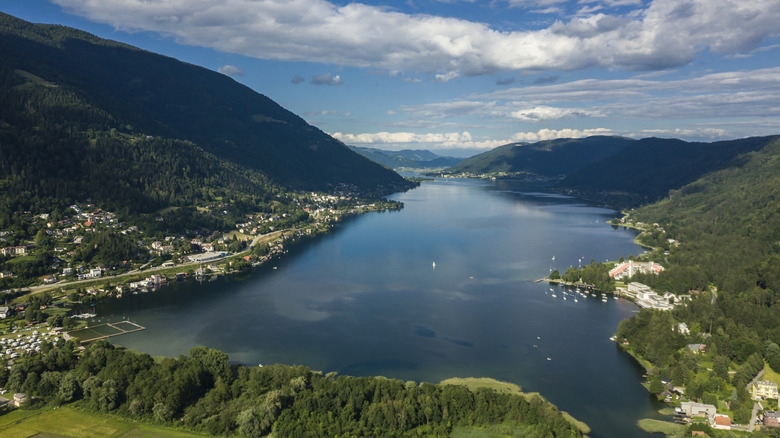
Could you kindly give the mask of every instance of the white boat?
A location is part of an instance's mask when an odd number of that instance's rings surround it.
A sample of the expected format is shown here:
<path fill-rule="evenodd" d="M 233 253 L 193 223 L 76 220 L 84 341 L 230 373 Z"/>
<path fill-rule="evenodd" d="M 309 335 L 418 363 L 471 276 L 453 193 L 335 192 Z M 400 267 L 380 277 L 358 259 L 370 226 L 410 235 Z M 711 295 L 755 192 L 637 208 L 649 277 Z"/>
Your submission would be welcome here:
<path fill-rule="evenodd" d="M 436 264 L 435 260 L 432 264 L 432 268 L 434 269 L 436 268 Z"/>
<path fill-rule="evenodd" d="M 605 296 L 602 297 L 602 302 L 607 302 L 608 298 Z"/>
<path fill-rule="evenodd" d="M 550 295 L 554 298 L 555 298 L 558 296 L 554 293 Z"/>

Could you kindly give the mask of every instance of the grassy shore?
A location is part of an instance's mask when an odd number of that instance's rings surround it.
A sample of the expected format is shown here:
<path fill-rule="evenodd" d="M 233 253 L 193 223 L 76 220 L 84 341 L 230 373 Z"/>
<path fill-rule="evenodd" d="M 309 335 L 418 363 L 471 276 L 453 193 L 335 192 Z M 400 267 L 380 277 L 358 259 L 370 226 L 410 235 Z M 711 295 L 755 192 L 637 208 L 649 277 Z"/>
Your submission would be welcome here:
<path fill-rule="evenodd" d="M 675 423 L 653 419 L 640 419 L 637 424 L 643 430 L 650 433 L 661 433 L 668 437 L 682 437 L 685 430 L 685 426 Z"/>
<path fill-rule="evenodd" d="M 94 413 L 67 406 L 53 409 L 47 408 L 30 410 L 24 409 L 19 409 L 8 412 L 0 416 L 0 436 L 7 438 L 24 438 L 34 436 L 50 436 L 80 438 L 122 437 L 127 438 L 187 438 L 202 437 L 203 435 L 141 423 L 105 414 Z"/>
<path fill-rule="evenodd" d="M 512 383 L 500 381 L 490 378 L 452 378 L 441 381 L 440 384 L 445 385 L 461 385 L 466 386 L 469 390 L 474 391 L 481 388 L 487 388 L 495 391 L 501 393 L 520 395 L 528 399 L 535 397 L 539 397 L 545 399 L 538 393 L 529 393 L 523 392 L 520 386 Z M 467 435 L 465 431 L 460 431 L 459 436 L 518 436 L 511 434 L 505 434 L 502 432 L 508 425 L 495 426 L 491 426 L 490 430 L 485 430 L 481 432 L 470 429 Z M 591 428 L 585 423 L 576 419 L 565 411 L 560 412 L 568 422 L 576 427 L 585 434 L 591 433 Z M 455 436 L 455 430 L 452 435 Z"/>

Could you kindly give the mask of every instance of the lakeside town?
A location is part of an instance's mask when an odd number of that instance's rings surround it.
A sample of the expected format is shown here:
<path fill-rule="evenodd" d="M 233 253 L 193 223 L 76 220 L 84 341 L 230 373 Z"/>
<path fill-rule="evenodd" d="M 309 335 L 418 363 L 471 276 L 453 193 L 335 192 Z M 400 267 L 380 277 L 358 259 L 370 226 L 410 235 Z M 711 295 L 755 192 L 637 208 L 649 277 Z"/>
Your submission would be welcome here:
<path fill-rule="evenodd" d="M 602 301 L 606 301 L 606 293 L 632 301 L 643 311 L 660 312 L 667 315 L 671 330 L 666 336 L 686 340 L 676 354 L 694 363 L 694 377 L 718 369 L 730 378 L 737 374 L 755 376 L 742 386 L 734 379 L 720 388 L 720 392 L 729 391 L 731 398 L 706 392 L 701 396 L 701 387 L 689 387 L 679 383 L 680 378 L 669 371 L 659 371 L 647 360 L 636 352 L 627 337 L 618 335 L 609 338 L 636 359 L 646 370 L 644 387 L 670 407 L 661 411 L 668 416 L 668 421 L 645 419 L 639 425 L 649 431 L 671 430 L 664 424 L 678 424 L 695 428 L 701 426 L 714 430 L 751 432 L 779 430 L 778 387 L 780 376 L 765 363 L 752 367 L 748 362 L 739 366 L 722 362 L 716 365 L 717 356 L 708 328 L 696 324 L 692 327 L 671 315 L 675 309 L 701 299 L 714 303 L 717 299 L 717 290 L 711 286 L 708 290 L 690 290 L 686 293 L 675 293 L 661 289 L 656 289 L 636 279 L 651 280 L 665 270 L 665 266 L 651 259 L 664 259 L 681 244 L 678 240 L 665 237 L 665 230 L 657 224 L 649 224 L 628 222 L 624 219 L 612 223 L 640 231 L 636 241 L 646 249 L 645 253 L 636 258 L 587 266 L 571 267 L 561 276 L 556 269 L 549 277 L 538 280 L 560 285 L 571 293 L 575 287 L 577 292 L 602 291 Z M 731 408 L 737 398 L 748 398 L 753 404 L 748 416 L 738 420 L 736 411 Z M 593 270 L 609 277 L 597 287 Z M 653 235 L 653 246 L 641 238 Z M 703 429 L 694 431 L 693 436 L 706 434 Z"/>

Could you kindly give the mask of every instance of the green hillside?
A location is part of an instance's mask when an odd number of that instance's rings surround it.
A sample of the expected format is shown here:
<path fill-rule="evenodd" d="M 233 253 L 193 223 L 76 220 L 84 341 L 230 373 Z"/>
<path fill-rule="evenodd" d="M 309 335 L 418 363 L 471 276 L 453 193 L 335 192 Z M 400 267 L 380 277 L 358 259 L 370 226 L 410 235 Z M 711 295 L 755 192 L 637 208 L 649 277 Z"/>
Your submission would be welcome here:
<path fill-rule="evenodd" d="M 33 24 L 0 13 L 0 64 L 5 71 L 4 89 L 18 86 L 20 78 L 25 80 L 28 87 L 59 88 L 63 91 L 52 96 L 44 90 L 36 92 L 49 115 L 46 128 L 60 127 L 80 135 L 86 130 L 98 131 L 111 129 L 130 136 L 147 135 L 192 143 L 214 156 L 263 173 L 274 182 L 288 187 L 323 190 L 346 186 L 365 192 L 387 193 L 408 188 L 409 183 L 393 172 L 354 153 L 344 145 L 262 95 L 219 73 L 61 26 Z M 4 130 L 24 129 L 7 121 L 14 116 L 6 111 L 2 116 Z M 91 106 L 89 119 L 84 119 L 83 105 Z M 75 116 L 82 122 L 78 128 L 69 127 Z M 67 95 L 69 100 L 57 102 L 58 96 Z M 13 79 L 9 72 L 20 71 Z"/>
<path fill-rule="evenodd" d="M 597 136 L 578 139 L 561 139 L 542 141 L 533 144 L 515 143 L 502 146 L 489 151 L 466 159 L 445 171 L 449 174 L 470 173 L 475 174 L 502 173 L 530 173 L 551 178 L 567 175 L 581 168 L 618 152 L 631 144 L 635 140 L 619 137 Z"/>
<path fill-rule="evenodd" d="M 662 392 L 661 378 L 670 377 L 673 385 L 685 387 L 685 396 L 730 409 L 733 422 L 745 424 L 750 420 L 753 404 L 746 386 L 766 365 L 780 368 L 780 137 L 773 137 L 763 148 L 737 156 L 736 165 L 711 173 L 680 189 L 671 191 L 669 197 L 660 202 L 629 212 L 627 220 L 645 228 L 639 240 L 656 248 L 646 258 L 662 262 L 667 269 L 658 275 L 636 275 L 631 279 L 648 285 L 658 292 L 691 293 L 691 301 L 668 312 L 645 309 L 620 324 L 617 337 L 621 345 L 635 355 L 650 362 L 649 389 L 655 392 Z M 705 344 L 705 351 L 696 355 L 687 348 L 687 344 Z M 677 329 L 680 322 L 685 322 L 690 332 Z"/>
<path fill-rule="evenodd" d="M 629 215 L 632 219 L 648 223 L 657 223 L 663 226 L 665 237 L 679 240 L 681 245 L 673 250 L 671 262 L 675 265 L 694 269 L 719 288 L 731 292 L 759 293 L 763 290 L 770 290 L 772 295 L 780 292 L 780 137 L 765 138 L 766 145 L 759 150 L 741 155 L 734 161 L 739 164 L 710 174 L 678 190 L 672 190 L 667 199 L 634 211 Z"/>
<path fill-rule="evenodd" d="M 648 138 L 636 141 L 617 153 L 580 169 L 565 178 L 559 186 L 586 196 L 613 204 L 635 205 L 654 202 L 667 196 L 669 190 L 677 189 L 713 171 L 739 165 L 740 161 L 736 157 L 746 152 L 758 150 L 776 137 L 755 137 L 743 139 L 710 143 L 688 142 L 676 139 Z"/>

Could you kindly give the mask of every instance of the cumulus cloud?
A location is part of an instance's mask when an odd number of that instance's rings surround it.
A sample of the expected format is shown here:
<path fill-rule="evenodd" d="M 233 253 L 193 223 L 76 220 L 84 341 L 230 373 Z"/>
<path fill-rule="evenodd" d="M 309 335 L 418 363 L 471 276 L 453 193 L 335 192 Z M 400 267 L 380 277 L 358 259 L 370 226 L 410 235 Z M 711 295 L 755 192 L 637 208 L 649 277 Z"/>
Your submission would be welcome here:
<path fill-rule="evenodd" d="M 338 132 L 331 134 L 334 138 L 348 144 L 369 144 L 396 145 L 409 148 L 409 144 L 418 144 L 414 147 L 425 147 L 439 149 L 491 149 L 503 145 L 516 142 L 529 142 L 562 138 L 579 138 L 596 135 L 612 135 L 614 131 L 604 128 L 595 128 L 593 129 L 543 129 L 536 131 L 518 132 L 505 139 L 476 139 L 468 131 L 443 133 L 426 133 L 422 134 L 407 132 L 385 132 L 354 134 L 350 134 Z"/>
<path fill-rule="evenodd" d="M 510 117 L 524 121 L 534 122 L 563 119 L 568 118 L 593 117 L 604 117 L 603 114 L 597 111 L 579 108 L 560 108 L 545 106 L 540 106 L 532 108 L 524 109 L 512 112 L 509 115 Z"/>
<path fill-rule="evenodd" d="M 612 135 L 613 133 L 612 129 L 602 128 L 595 128 L 591 129 L 562 129 L 558 130 L 552 129 L 542 129 L 535 132 L 518 132 L 511 136 L 512 142 L 533 141 L 551 140 L 561 138 L 582 138 L 597 135 Z"/>
<path fill-rule="evenodd" d="M 438 133 L 428 133 L 420 134 L 408 132 L 386 132 L 355 134 L 349 134 L 337 132 L 330 135 L 347 144 L 405 143 L 440 143 L 438 144 L 467 142 L 472 140 L 471 134 L 465 130 L 464 132 Z"/>
<path fill-rule="evenodd" d="M 243 76 L 245 72 L 244 71 L 244 70 L 240 68 L 233 65 L 225 65 L 223 66 L 218 68 L 218 72 L 228 76 Z"/>
<path fill-rule="evenodd" d="M 343 85 L 343 81 L 341 79 L 339 75 L 333 76 L 329 73 L 326 73 L 315 76 L 311 79 L 311 83 L 315 85 L 327 85 L 334 86 Z"/>
<path fill-rule="evenodd" d="M 621 68 L 629 70 L 653 70 L 685 65 L 705 51 L 723 54 L 744 53 L 756 48 L 765 39 L 777 35 L 780 18 L 780 2 L 772 0 L 653 0 L 642 9 L 621 15 L 600 13 L 574 17 L 567 21 L 558 21 L 546 28 L 534 30 L 502 31 L 481 23 L 461 19 L 398 12 L 389 8 L 358 3 L 337 4 L 324 0 L 201 0 L 194 2 L 183 0 L 157 1 L 125 0 L 52 0 L 69 12 L 127 31 L 151 31 L 175 38 L 177 42 L 265 59 L 314 62 L 396 71 L 412 71 L 432 74 L 439 80 L 450 80 L 459 75 L 476 75 L 508 70 L 533 69 L 552 69 Z M 557 7 L 563 0 L 509 0 L 510 5 L 535 8 Z M 636 4 L 634 0 L 608 0 L 598 3 L 610 6 Z"/>

